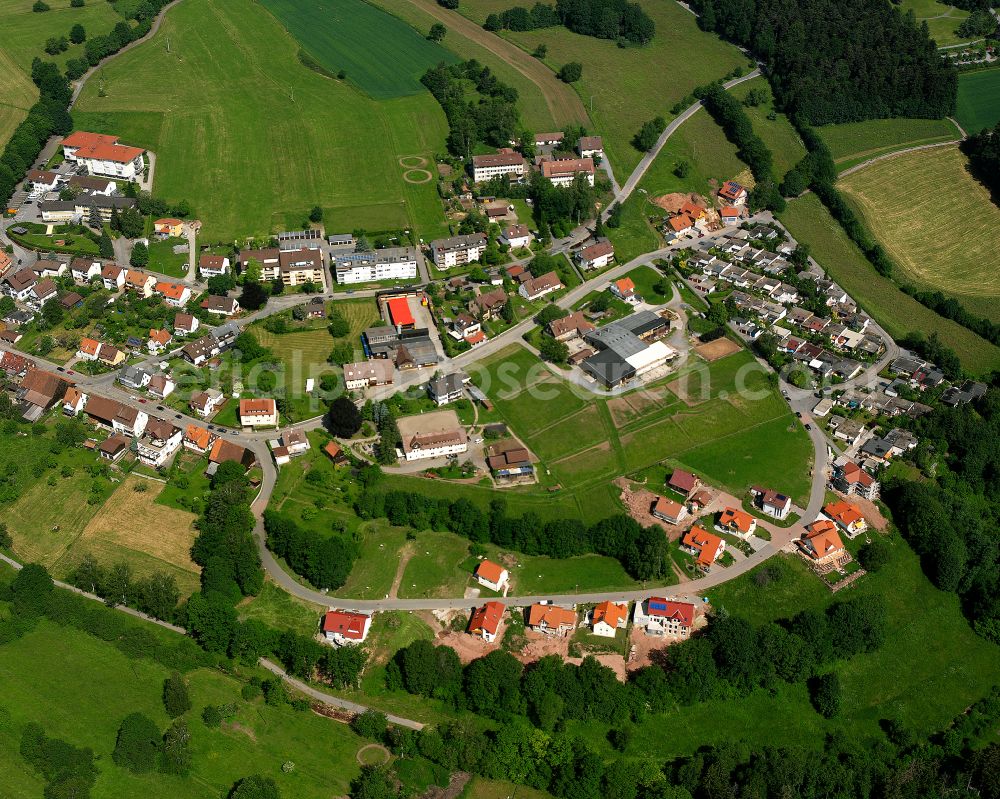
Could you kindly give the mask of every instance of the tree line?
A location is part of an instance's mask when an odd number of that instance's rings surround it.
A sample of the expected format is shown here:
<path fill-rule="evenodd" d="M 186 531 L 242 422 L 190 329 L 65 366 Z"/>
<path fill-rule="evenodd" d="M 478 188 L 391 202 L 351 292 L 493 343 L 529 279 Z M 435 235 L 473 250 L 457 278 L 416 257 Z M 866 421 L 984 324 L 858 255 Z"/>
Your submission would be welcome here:
<path fill-rule="evenodd" d="M 588 553 L 595 553 L 617 559 L 632 578 L 642 580 L 660 579 L 670 573 L 668 542 L 659 526 L 644 527 L 626 514 L 617 514 L 589 526 L 577 519 L 556 519 L 544 521 L 532 512 L 516 517 L 508 515 L 505 498 L 492 499 L 487 512 L 467 499 L 432 498 L 416 492 L 380 489 L 376 481 L 368 480 L 355 505 L 355 510 L 362 519 L 386 517 L 395 526 L 407 525 L 417 530 L 448 530 L 477 543 L 488 542 L 529 555 L 545 555 L 556 558 L 565 558 Z"/>
<path fill-rule="evenodd" d="M 787 111 L 803 115 L 813 125 L 891 117 L 941 118 L 954 112 L 957 89 L 957 71 L 939 55 L 925 25 L 917 25 L 913 14 L 904 14 L 886 2 L 818 0 L 695 0 L 693 6 L 699 14 L 698 25 L 752 51 L 767 67 L 778 106 Z"/>
<path fill-rule="evenodd" d="M 879 274 L 894 281 L 898 272 L 893 261 L 884 248 L 869 231 L 836 187 L 838 172 L 831 152 L 826 144 L 802 115 L 790 117 L 808 152 L 784 177 L 780 190 L 787 197 L 799 196 L 807 187 L 813 191 Z M 994 344 L 1000 343 L 1000 326 L 988 319 L 971 313 L 957 299 L 945 296 L 939 291 L 922 291 L 907 282 L 898 287 L 926 307 L 943 317 L 952 320 Z M 938 342 L 941 357 L 949 362 L 949 376 L 953 379 L 961 375 L 957 356 Z M 996 147 L 1000 158 L 1000 145 L 996 145 L 997 136 L 990 136 L 983 132 L 988 147 Z M 983 146 L 981 138 L 972 150 Z"/>
<path fill-rule="evenodd" d="M 778 213 L 784 210 L 785 202 L 773 173 L 773 155 L 763 141 L 754 131 L 752 123 L 741 104 L 719 83 L 713 83 L 701 92 L 701 101 L 706 109 L 724 131 L 728 139 L 738 147 L 738 157 L 749 166 L 755 179 L 755 185 L 748 200 L 751 210 L 755 211 L 764 208 Z"/>
<path fill-rule="evenodd" d="M 625 0 L 558 0 L 555 6 L 538 2 L 530 9 L 518 6 L 488 16 L 483 27 L 491 31 L 506 29 L 516 31 L 528 31 L 561 25 L 578 34 L 617 41 L 624 47 L 627 43 L 642 45 L 651 41 L 655 34 L 655 23 L 637 3 L 630 3 Z"/>
<path fill-rule="evenodd" d="M 519 138 L 520 120 L 516 105 L 518 94 L 515 89 L 501 82 L 489 68 L 473 59 L 453 65 L 440 64 L 427 70 L 420 79 L 441 106 L 449 123 L 448 148 L 451 153 L 466 159 L 470 158 L 477 145 L 483 143 L 497 147 L 508 146 L 510 141 Z M 466 81 L 471 81 L 479 98 L 477 103 L 466 99 Z"/>
<path fill-rule="evenodd" d="M 973 171 L 978 179 L 992 191 L 996 203 L 1000 194 L 1000 122 L 991 130 L 985 129 L 971 136 L 962 143 L 962 149 L 968 157 Z"/>
<path fill-rule="evenodd" d="M 1000 522 L 1000 390 L 993 386 L 982 398 L 957 408 L 940 407 L 918 419 L 904 422 L 921 440 L 913 458 L 928 479 L 890 481 L 883 493 L 901 531 L 919 555 L 926 574 L 939 589 L 958 594 L 964 611 L 979 634 L 1000 644 L 1000 538 L 995 534 Z"/>
<path fill-rule="evenodd" d="M 386 668 L 386 687 L 438 699 L 458 709 L 470 710 L 495 722 L 491 729 L 462 719 L 416 731 L 387 725 L 382 714 L 367 712 L 352 725 L 358 733 L 382 741 L 401 757 L 422 756 L 450 771 L 461 770 L 548 791 L 558 797 L 623 797 L 627 799 L 711 799 L 715 797 L 827 797 L 831 767 L 846 758 L 848 764 L 835 768 L 839 796 L 875 798 L 897 755 L 902 773 L 917 739 L 899 723 L 885 725 L 894 737 L 873 742 L 835 738 L 826 747 L 780 750 L 781 759 L 792 759 L 796 765 L 772 773 L 773 783 L 747 782 L 747 772 L 775 751 L 742 743 L 725 745 L 729 767 L 721 776 L 706 764 L 714 761 L 716 750 L 709 748 L 665 764 L 624 758 L 636 733 L 634 726 L 677 706 L 730 696 L 742 696 L 758 689 L 773 690 L 779 682 L 808 682 L 819 713 L 835 714 L 837 702 L 837 681 L 831 665 L 878 648 L 884 638 L 885 614 L 880 599 L 858 597 L 788 619 L 757 626 L 720 611 L 704 633 L 664 649 L 664 662 L 635 671 L 623 685 L 610 669 L 587 656 L 578 667 L 553 654 L 527 666 L 501 649 L 462 666 L 455 651 L 421 639 L 398 651 Z M 964 752 L 971 737 L 985 733 L 1000 715 L 1000 695 L 992 696 L 957 721 L 951 747 Z M 877 751 L 883 760 L 856 782 L 842 746 L 862 752 Z M 582 724 L 603 727 L 616 754 L 610 759 L 572 731 Z M 829 779 L 816 777 L 815 758 L 823 759 Z"/>
<path fill-rule="evenodd" d="M 264 512 L 264 524 L 267 535 L 268 548 L 279 557 L 284 558 L 293 571 L 305 578 L 318 589 L 337 589 L 344 585 L 359 554 L 358 545 L 344 534 L 323 536 L 313 531 L 301 528 L 295 520 L 277 511 L 269 509 Z"/>

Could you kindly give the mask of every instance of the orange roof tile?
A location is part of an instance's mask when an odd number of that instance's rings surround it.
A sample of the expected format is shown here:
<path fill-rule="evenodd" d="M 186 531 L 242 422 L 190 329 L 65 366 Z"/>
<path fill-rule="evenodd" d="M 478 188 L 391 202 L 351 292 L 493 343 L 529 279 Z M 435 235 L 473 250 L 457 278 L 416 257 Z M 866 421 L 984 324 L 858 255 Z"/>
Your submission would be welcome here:
<path fill-rule="evenodd" d="M 841 500 L 839 501 L 827 504 L 824 508 L 824 513 L 845 527 L 864 521 L 864 517 L 859 508 L 851 503 Z"/>
<path fill-rule="evenodd" d="M 710 565 L 715 562 L 716 555 L 724 543 L 720 537 L 709 532 L 698 526 L 694 526 L 683 535 L 682 543 L 698 552 L 697 562 L 702 565 Z"/>
<path fill-rule="evenodd" d="M 628 610 L 627 605 L 619 605 L 608 600 L 597 605 L 594 609 L 591 623 L 595 625 L 603 621 L 613 628 L 618 627 L 619 623 L 628 616 Z"/>
<path fill-rule="evenodd" d="M 749 533 L 754 524 L 754 518 L 749 514 L 744 511 L 738 509 L 727 507 L 722 513 L 719 520 L 720 526 L 727 527 L 735 527 L 740 533 L 745 534 Z"/>
<path fill-rule="evenodd" d="M 504 576 L 505 569 L 501 566 L 489 560 L 483 560 L 477 566 L 475 570 L 475 576 L 494 584 L 498 584 Z"/>

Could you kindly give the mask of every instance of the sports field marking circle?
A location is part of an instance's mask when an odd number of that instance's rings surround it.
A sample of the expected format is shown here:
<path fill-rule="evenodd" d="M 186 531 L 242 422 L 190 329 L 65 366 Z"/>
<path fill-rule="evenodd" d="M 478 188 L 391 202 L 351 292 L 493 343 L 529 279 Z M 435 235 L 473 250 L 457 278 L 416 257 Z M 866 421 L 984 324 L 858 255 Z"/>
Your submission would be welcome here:
<path fill-rule="evenodd" d="M 406 182 L 413 184 L 421 184 L 429 182 L 434 178 L 431 172 L 425 169 L 412 168 L 403 173 L 403 177 Z"/>
<path fill-rule="evenodd" d="M 398 159 L 399 165 L 407 169 L 419 168 L 427 166 L 427 158 L 420 156 L 403 156 Z"/>
<path fill-rule="evenodd" d="M 374 743 L 363 746 L 357 753 L 357 760 L 360 765 L 383 765 L 389 762 L 391 758 L 391 752 L 384 746 L 377 743 Z M 377 758 L 369 756 L 369 757 L 364 756 L 368 753 L 374 754 L 379 752 L 382 756 L 380 764 Z"/>

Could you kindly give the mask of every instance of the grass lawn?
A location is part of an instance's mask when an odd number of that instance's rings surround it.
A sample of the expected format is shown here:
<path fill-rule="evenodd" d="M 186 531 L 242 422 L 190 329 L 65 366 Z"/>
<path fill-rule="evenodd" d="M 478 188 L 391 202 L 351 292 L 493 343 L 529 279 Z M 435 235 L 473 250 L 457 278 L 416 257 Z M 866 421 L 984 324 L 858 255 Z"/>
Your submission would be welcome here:
<path fill-rule="evenodd" d="M 264 584 L 263 588 L 258 596 L 245 599 L 238 607 L 240 619 L 255 619 L 275 629 L 282 630 L 291 630 L 305 636 L 313 636 L 318 630 L 321 615 L 328 609 L 324 606 L 316 605 L 289 594 L 268 579 Z"/>
<path fill-rule="evenodd" d="M 625 263 L 638 256 L 656 249 L 660 246 L 660 238 L 646 218 L 646 211 L 650 209 L 644 195 L 637 193 L 629 197 L 623 205 L 620 226 L 616 228 L 606 228 L 606 232 L 615 249 L 615 258 L 618 263 Z"/>
<path fill-rule="evenodd" d="M 1000 119 L 1000 69 L 993 69 L 962 74 L 959 75 L 956 119 L 970 135 L 978 132 L 984 128 L 992 128 Z"/>
<path fill-rule="evenodd" d="M 667 117 L 672 106 L 698 86 L 720 78 L 737 66 L 747 67 L 747 59 L 735 47 L 698 28 L 695 17 L 676 3 L 642 0 L 640 4 L 656 25 L 655 37 L 647 46 L 619 48 L 614 41 L 582 36 L 560 26 L 529 32 L 502 32 L 503 36 L 530 53 L 541 43 L 547 46 L 546 64 L 556 72 L 566 62 L 575 61 L 583 64 L 583 78 L 573 85 L 591 113 L 595 132 L 604 136 L 604 148 L 621 183 L 643 156 L 630 141 L 643 123 L 659 115 Z M 459 11 L 481 23 L 489 13 L 511 5 L 483 0 L 460 5 Z"/>
<path fill-rule="evenodd" d="M 552 796 L 546 792 L 511 783 L 490 781 L 477 777 L 473 777 L 462 795 L 462 799 L 511 799 L 516 796 L 520 799 L 548 799 Z"/>
<path fill-rule="evenodd" d="M 955 323 L 936 314 L 902 292 L 889 280 L 879 275 L 833 219 L 815 196 L 810 194 L 791 201 L 780 219 L 795 239 L 808 244 L 815 259 L 867 312 L 895 338 L 901 338 L 911 331 L 937 332 L 943 343 L 956 351 L 966 369 L 975 374 L 981 374 L 1000 366 L 1000 349 Z"/>
<path fill-rule="evenodd" d="M 970 311 L 1000 321 L 1000 278 L 990 266 L 995 250 L 995 235 L 1000 226 L 1000 209 L 992 201 L 989 191 L 968 173 L 968 160 L 956 145 L 910 153 L 872 165 L 840 180 L 840 187 L 860 212 L 867 225 L 897 264 L 905 271 L 905 279 L 919 286 L 938 290 L 957 297 Z M 892 189 L 904 182 L 908 185 L 905 195 Z"/>
<path fill-rule="evenodd" d="M 172 249 L 175 245 L 188 244 L 187 238 L 168 238 L 161 241 L 151 240 L 149 247 L 149 257 L 148 270 L 177 278 L 184 278 L 187 273 L 186 268 L 190 262 L 188 252 L 175 254 Z"/>
<path fill-rule="evenodd" d="M 336 300 L 327 307 L 338 311 L 351 326 L 348 335 L 342 339 L 334 339 L 330 334 L 325 323 L 310 323 L 310 328 L 278 334 L 270 333 L 262 323 L 254 324 L 251 329 L 261 345 L 269 349 L 284 368 L 284 384 L 286 393 L 297 405 L 302 418 L 316 415 L 325 411 L 325 405 L 305 394 L 305 383 L 308 378 L 316 379 L 316 392 L 319 388 L 319 379 L 325 374 L 336 374 L 341 371 L 327 362 L 327 358 L 337 344 L 346 341 L 355 347 L 358 359 L 363 359 L 360 339 L 361 331 L 378 322 L 377 308 L 372 300 Z M 309 301 L 303 296 L 303 302 Z"/>
<path fill-rule="evenodd" d="M 672 192 L 696 192 L 706 197 L 710 196 L 725 180 L 733 178 L 748 168 L 737 156 L 736 147 L 726 139 L 724 132 L 704 109 L 699 109 L 694 115 L 684 122 L 668 140 L 640 182 L 640 191 L 645 190 L 650 199 Z M 683 161 L 689 165 L 689 172 L 683 179 L 675 174 L 676 166 Z"/>
<path fill-rule="evenodd" d="M 663 274 L 651 266 L 643 265 L 632 270 L 624 276 L 632 280 L 635 285 L 637 293 L 641 295 L 647 303 L 656 305 L 667 302 L 672 296 L 672 291 L 666 295 L 659 293 L 655 288 L 664 278 Z"/>
<path fill-rule="evenodd" d="M 873 158 L 911 147 L 953 140 L 961 137 L 960 133 L 950 120 L 891 118 L 823 126 L 815 129 L 830 149 L 836 164 L 841 171 Z"/>
<path fill-rule="evenodd" d="M 344 70 L 349 81 L 373 98 L 381 100 L 426 92 L 419 78 L 431 67 L 443 61 L 458 61 L 455 56 L 439 44 L 429 40 L 402 21 L 361 0 L 321 0 L 317 4 L 307 6 L 287 0 L 264 0 L 263 4 L 328 72 L 335 75 Z M 357 46 L 362 42 L 376 42 L 394 52 L 391 61 L 384 58 L 378 48 Z"/>
<path fill-rule="evenodd" d="M 3 113 L 0 117 L 0 147 L 4 147 L 16 128 L 27 115 L 28 111 L 38 97 L 38 91 L 25 72 L 14 62 L 9 53 L 0 48 L 0 105 L 3 109 Z"/>
<path fill-rule="evenodd" d="M 127 714 L 140 711 L 165 730 L 169 722 L 160 698 L 167 669 L 147 659 L 129 660 L 112 646 L 79 631 L 45 621 L 21 639 L 0 647 L 0 673 L 4 686 L 5 723 L 0 728 L 1 763 L 13 765 L 14 785 L 37 785 L 39 780 L 17 755 L 21 729 L 27 722 L 39 722 L 48 734 L 78 746 L 92 747 L 99 760 L 99 776 L 91 794 L 95 799 L 140 796 L 158 799 L 211 799 L 227 793 L 237 779 L 259 772 L 276 781 L 284 795 L 313 799 L 327 799 L 332 794 L 346 794 L 349 781 L 360 771 L 355 754 L 366 743 L 344 725 L 308 712 L 294 712 L 289 706 L 271 707 L 258 700 L 249 704 L 239 697 L 240 682 L 215 671 L 197 670 L 186 675 L 194 709 L 185 716 L 191 734 L 192 772 L 187 778 L 158 774 L 135 775 L 111 763 L 118 725 Z M 234 701 L 238 708 L 235 718 L 214 729 L 205 727 L 199 713 L 206 704 L 222 705 Z M 291 759 L 295 769 L 285 774 L 281 764 Z M 7 795 L 42 795 L 37 791 Z M 5 769 L 4 784 L 12 788 Z"/>
<path fill-rule="evenodd" d="M 471 577 L 471 572 L 459 570 L 458 566 L 467 559 L 469 552 L 469 541 L 452 533 L 424 531 L 419 533 L 409 547 L 413 553 L 403 572 L 398 594 L 400 598 L 444 597 L 461 596 Z"/>
<path fill-rule="evenodd" d="M 62 71 L 69 59 L 84 57 L 85 44 L 71 44 L 66 51 L 55 56 L 48 55 L 44 50 L 45 42 L 49 37 L 68 36 L 71 27 L 78 23 L 83 25 L 89 37 L 109 33 L 116 23 L 123 21 L 123 16 L 117 12 L 115 4 L 106 2 L 90 2 L 79 8 L 72 8 L 69 0 L 55 0 L 49 3 L 50 9 L 43 13 L 32 12 L 32 4 L 16 0 L 0 0 L 0 17 L 4 22 L 4 35 L 0 50 L 3 55 L 0 61 L 13 61 L 25 76 L 30 76 L 31 62 L 36 57 L 57 63 Z"/>
<path fill-rule="evenodd" d="M 168 12 L 156 37 L 111 62 L 102 72 L 102 80 L 87 84 L 74 113 L 78 127 L 119 134 L 124 141 L 152 149 L 158 155 L 154 192 L 168 201 L 188 200 L 203 223 L 202 238 L 207 242 L 228 241 L 299 225 L 314 204 L 323 207 L 327 228 L 380 230 L 416 227 L 423 236 L 438 234 L 445 224 L 434 181 L 412 185 L 403 179 L 402 157 L 415 156 L 431 161 L 434 153 L 443 149 L 446 130 L 444 114 L 428 92 L 376 102 L 348 84 L 325 77 L 303 66 L 298 57 L 299 44 L 264 7 L 246 0 L 189 0 Z M 263 125 L 260 109 L 282 109 L 268 113 Z"/>
<path fill-rule="evenodd" d="M 556 559 L 540 556 L 521 556 L 517 556 L 517 564 L 511 571 L 513 592 L 519 595 L 539 595 L 559 593 L 640 588 L 641 583 L 631 578 L 616 559 L 595 555 L 587 555 L 564 559 Z"/>
<path fill-rule="evenodd" d="M 755 107 L 743 107 L 750 119 L 755 133 L 762 139 L 773 155 L 774 173 L 779 182 L 786 172 L 796 164 L 807 152 L 794 127 L 784 114 L 776 112 L 773 106 L 770 87 L 765 77 L 761 76 L 733 87 L 730 92 L 734 97 L 742 102 L 750 91 L 757 89 L 766 89 L 769 98 L 767 102 Z M 776 113 L 774 121 L 768 118 L 772 112 Z"/>
<path fill-rule="evenodd" d="M 969 15 L 968 11 L 954 7 L 938 0 L 901 0 L 898 7 L 903 14 L 913 10 L 918 26 L 925 21 L 928 26 L 930 35 L 939 47 L 969 41 L 969 39 L 958 36 L 956 32 L 958 27 Z"/>

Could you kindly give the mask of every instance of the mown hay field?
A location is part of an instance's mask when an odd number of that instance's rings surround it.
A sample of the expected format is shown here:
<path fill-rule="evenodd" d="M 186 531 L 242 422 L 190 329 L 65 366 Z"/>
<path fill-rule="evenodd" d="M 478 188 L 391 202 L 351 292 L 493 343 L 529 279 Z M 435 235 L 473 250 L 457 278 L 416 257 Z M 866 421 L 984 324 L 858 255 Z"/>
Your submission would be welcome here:
<path fill-rule="evenodd" d="M 808 244 L 816 261 L 894 338 L 901 338 L 911 332 L 919 331 L 927 335 L 937 333 L 943 343 L 956 352 L 966 369 L 979 375 L 1000 367 L 1000 349 L 963 327 L 938 315 L 901 291 L 892 281 L 879 275 L 814 194 L 807 194 L 791 202 L 779 218 L 796 240 Z"/>
<path fill-rule="evenodd" d="M 299 60 L 300 45 L 263 7 L 248 0 L 187 0 L 168 11 L 158 35 L 109 63 L 85 88 L 74 114 L 78 128 L 117 133 L 124 141 L 151 149 L 158 155 L 153 192 L 171 202 L 186 198 L 203 223 L 202 242 L 230 241 L 301 225 L 313 206 L 322 206 L 326 228 L 381 230 L 415 227 L 424 238 L 432 238 L 447 229 L 434 183 L 407 184 L 401 160 L 410 155 L 428 159 L 443 148 L 447 128 L 443 112 L 428 92 L 377 102 L 350 85 L 306 68 Z"/>
<path fill-rule="evenodd" d="M 866 224 L 905 273 L 905 277 L 916 284 L 958 297 L 969 309 L 1000 321 L 1000 277 L 994 268 L 997 233 L 1000 228 L 1000 209 L 991 200 L 989 192 L 969 174 L 965 157 L 955 145 L 905 154 L 873 164 L 842 179 L 839 186 L 863 215 Z"/>

